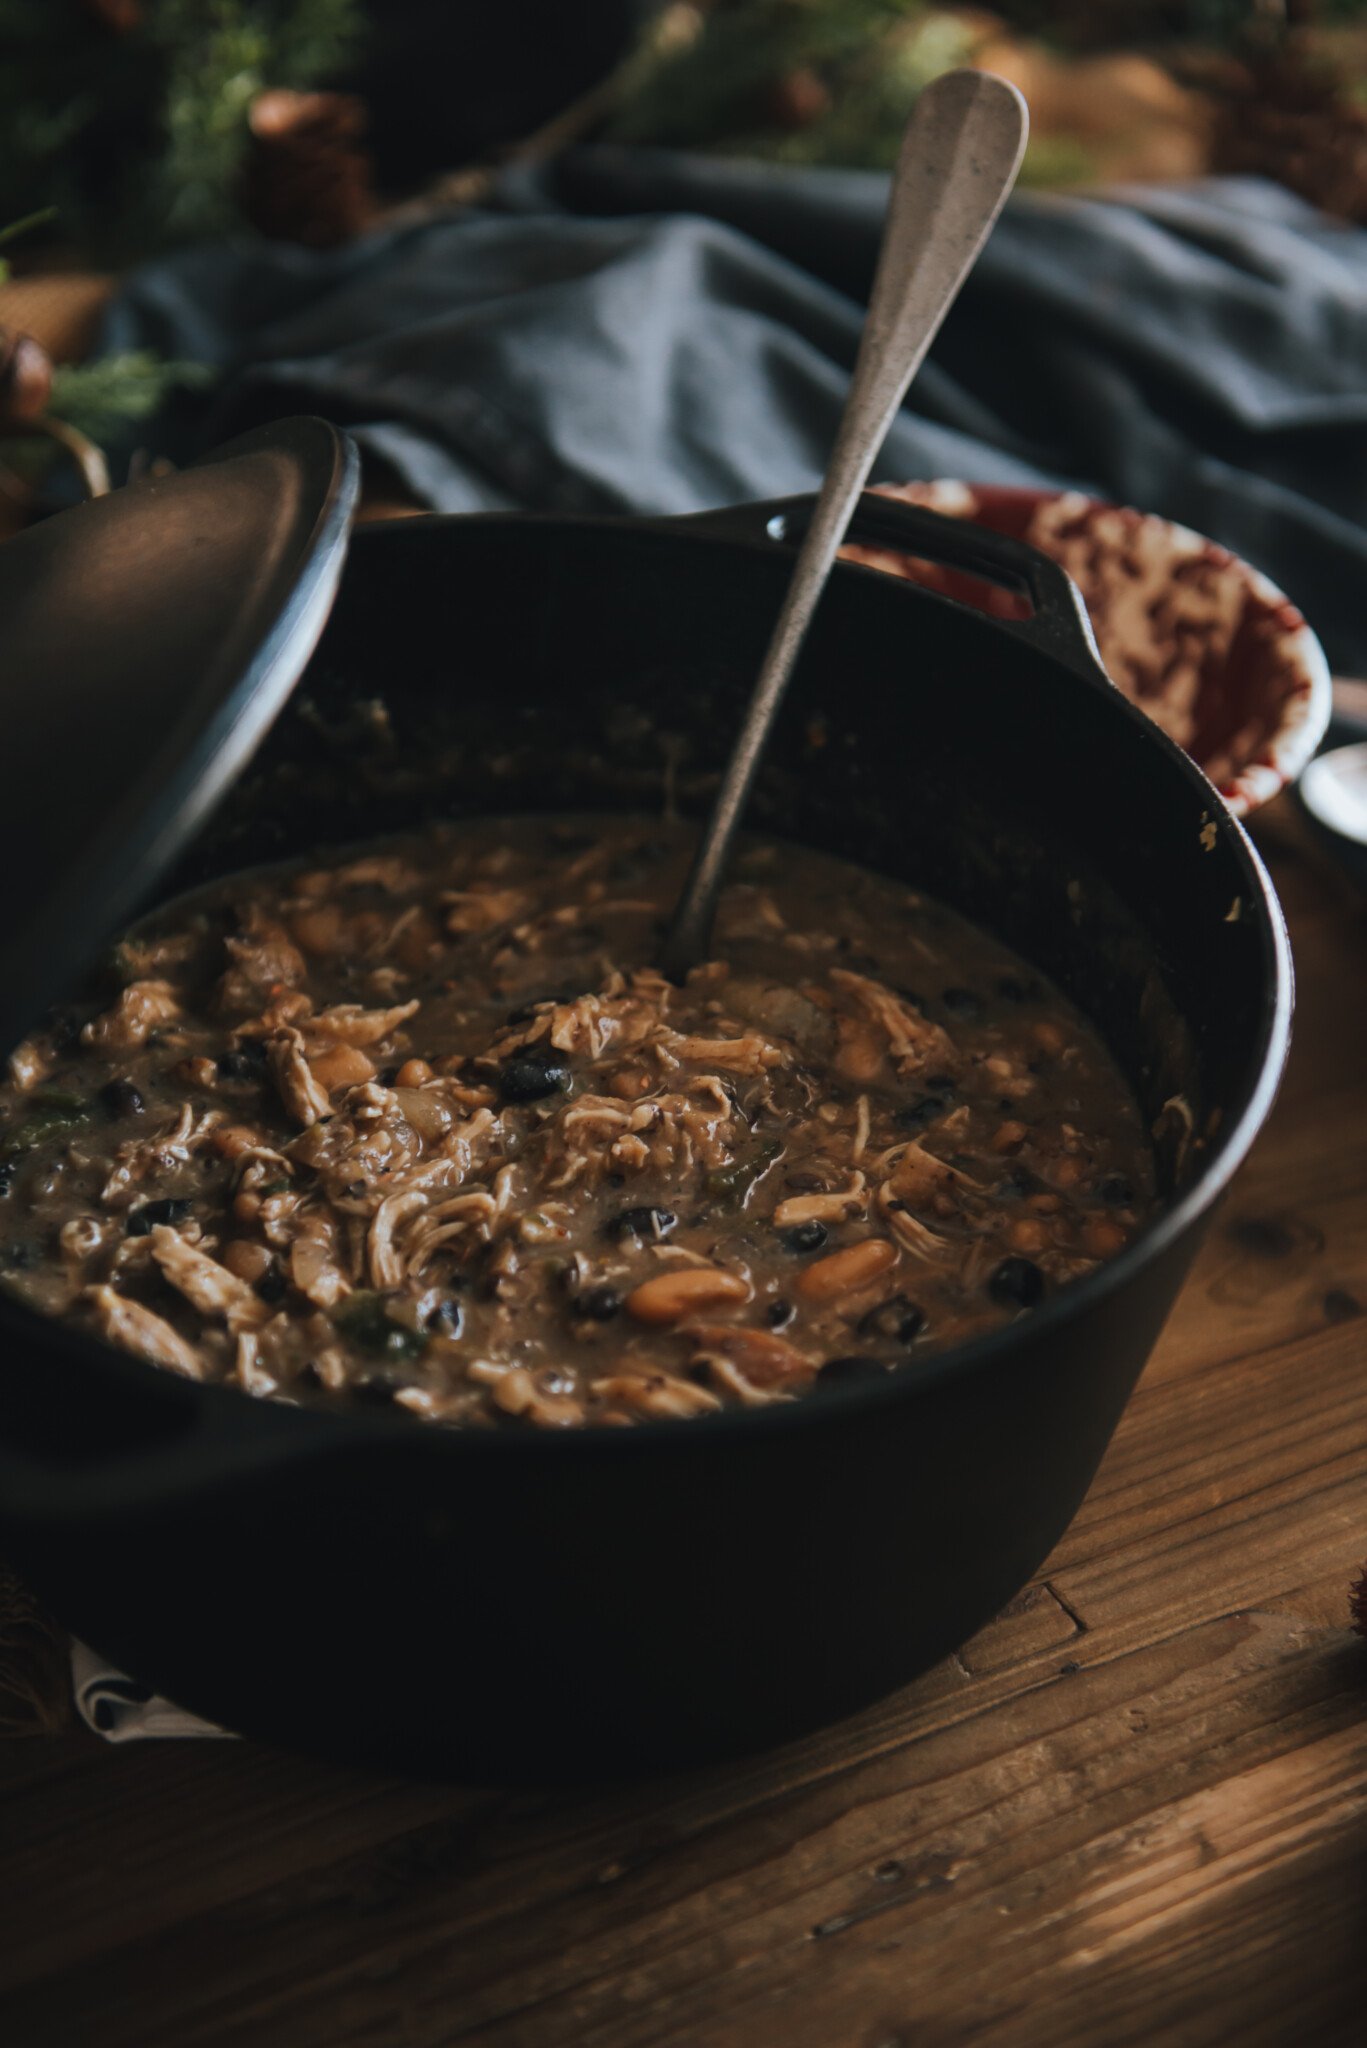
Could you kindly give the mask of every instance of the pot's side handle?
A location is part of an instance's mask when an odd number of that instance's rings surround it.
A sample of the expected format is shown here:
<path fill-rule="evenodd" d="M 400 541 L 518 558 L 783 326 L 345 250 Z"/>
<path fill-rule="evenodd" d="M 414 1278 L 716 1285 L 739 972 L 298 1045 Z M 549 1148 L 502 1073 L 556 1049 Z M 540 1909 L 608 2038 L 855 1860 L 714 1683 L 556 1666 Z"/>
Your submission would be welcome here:
<path fill-rule="evenodd" d="M 92 1529 L 166 1508 L 178 1499 L 201 1495 L 223 1484 L 259 1479 L 279 1465 L 329 1451 L 337 1440 L 328 1418 L 287 1411 L 258 1413 L 257 1405 L 226 1390 L 195 1389 L 181 1416 L 163 1415 L 118 1445 L 65 1454 L 53 1444 L 49 1419 L 31 1423 L 19 1401 L 0 1408 L 0 1537 L 23 1538 L 53 1527 Z"/>
<path fill-rule="evenodd" d="M 1080 592 L 1065 571 L 1049 557 L 1029 544 L 961 519 L 867 491 L 859 498 L 845 540 L 919 557 L 1024 594 L 1033 606 L 1033 617 L 1016 620 L 993 619 L 994 624 L 1062 662 L 1088 680 L 1108 682 Z M 726 508 L 669 523 L 739 541 L 797 546 L 816 500 L 812 494 Z M 958 602 L 937 592 L 940 602 Z"/>

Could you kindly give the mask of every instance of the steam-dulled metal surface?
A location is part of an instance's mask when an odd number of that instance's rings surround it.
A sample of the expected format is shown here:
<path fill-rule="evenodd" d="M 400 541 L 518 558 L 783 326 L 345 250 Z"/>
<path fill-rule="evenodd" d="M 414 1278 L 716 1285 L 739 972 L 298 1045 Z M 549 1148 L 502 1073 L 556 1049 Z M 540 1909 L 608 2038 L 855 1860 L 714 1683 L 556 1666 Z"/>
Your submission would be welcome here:
<path fill-rule="evenodd" d="M 11 879 L 0 990 L 0 1041 L 9 1047 L 176 858 L 284 703 L 324 624 L 340 574 L 357 486 L 356 454 L 344 437 L 323 421 L 300 418 L 244 436 L 188 471 L 150 478 L 46 520 L 11 539 L 0 552 L 0 713 L 3 717 L 7 796 L 0 810 L 0 856 Z"/>

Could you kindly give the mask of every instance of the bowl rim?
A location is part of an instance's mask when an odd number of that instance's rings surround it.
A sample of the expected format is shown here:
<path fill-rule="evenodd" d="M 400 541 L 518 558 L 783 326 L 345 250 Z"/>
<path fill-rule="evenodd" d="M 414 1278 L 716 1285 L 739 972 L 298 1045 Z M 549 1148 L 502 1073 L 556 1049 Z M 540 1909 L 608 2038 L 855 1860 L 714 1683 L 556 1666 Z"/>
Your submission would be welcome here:
<path fill-rule="evenodd" d="M 1246 763 L 1225 783 L 1213 786 L 1236 818 L 1250 815 L 1296 781 L 1320 747 L 1332 714 L 1332 675 L 1322 645 L 1297 604 L 1267 574 L 1222 543 L 1179 520 L 1075 487 L 1005 484 L 938 476 L 872 485 L 874 492 L 894 497 L 913 489 L 953 491 L 1035 507 L 1071 499 L 1088 510 L 1125 512 L 1141 520 L 1149 531 L 1162 531 L 1187 547 L 1193 544 L 1232 565 L 1248 593 L 1274 609 L 1290 608 L 1299 623 L 1285 632 L 1286 664 L 1298 669 L 1306 688 L 1287 696 L 1257 758 Z M 933 508 L 976 524 L 971 513 L 936 504 Z"/>
<path fill-rule="evenodd" d="M 1326 782 L 1332 787 L 1337 778 L 1337 768 L 1348 754 L 1367 765 L 1367 736 L 1327 750 L 1309 765 L 1297 792 L 1302 806 L 1319 828 L 1334 839 L 1340 841 L 1361 852 L 1367 852 L 1367 817 L 1336 818 L 1334 805 L 1325 803 L 1319 785 Z"/>

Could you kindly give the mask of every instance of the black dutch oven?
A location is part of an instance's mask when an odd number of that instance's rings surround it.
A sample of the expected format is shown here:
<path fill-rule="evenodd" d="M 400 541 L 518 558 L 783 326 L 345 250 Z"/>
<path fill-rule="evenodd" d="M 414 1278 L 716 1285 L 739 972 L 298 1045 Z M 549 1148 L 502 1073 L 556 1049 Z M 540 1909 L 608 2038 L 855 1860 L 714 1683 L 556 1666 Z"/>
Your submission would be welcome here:
<path fill-rule="evenodd" d="M 137 1677 L 230 1729 L 405 1771 L 502 1782 L 594 1779 L 698 1764 L 799 1735 L 901 1686 L 966 1639 L 1036 1571 L 1075 1513 L 1199 1244 L 1208 1215 L 1269 1111 L 1287 1049 L 1292 979 L 1281 914 L 1257 856 L 1198 770 L 1105 679 L 1072 584 L 1027 547 L 901 504 L 866 497 L 851 533 L 1028 593 L 1034 616 L 1005 623 L 910 583 L 845 564 L 832 574 L 753 806 L 752 823 L 925 886 L 1050 973 L 1103 1031 L 1157 1133 L 1168 1206 L 1125 1253 L 1008 1327 L 886 1379 L 775 1408 L 637 1428 L 456 1433 L 379 1413 L 306 1411 L 184 1382 L 0 1298 L 0 1545 L 72 1630 Z M 681 520 L 504 516 L 413 519 L 357 532 L 323 641 L 268 735 L 193 837 L 162 895 L 229 870 L 445 815 L 677 805 L 700 816 L 768 636 L 808 499 Z"/>

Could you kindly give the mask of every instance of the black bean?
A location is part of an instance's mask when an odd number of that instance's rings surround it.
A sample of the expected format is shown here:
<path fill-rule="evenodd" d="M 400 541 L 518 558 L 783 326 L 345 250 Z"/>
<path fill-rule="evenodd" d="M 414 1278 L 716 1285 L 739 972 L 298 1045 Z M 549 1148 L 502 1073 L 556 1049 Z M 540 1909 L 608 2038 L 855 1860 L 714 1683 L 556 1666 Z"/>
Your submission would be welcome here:
<path fill-rule="evenodd" d="M 1034 1306 L 1042 1299 L 1045 1289 L 1045 1278 L 1039 1267 L 1029 1260 L 1019 1256 L 1009 1256 L 1000 1262 L 989 1278 L 988 1291 L 992 1299 L 1002 1305 L 1026 1309 Z"/>
<path fill-rule="evenodd" d="M 15 1164 L 11 1161 L 0 1163 L 0 1198 L 8 1197 L 12 1191 Z"/>
<path fill-rule="evenodd" d="M 675 1229 L 678 1220 L 675 1212 L 666 1208 L 651 1206 L 639 1206 L 626 1209 L 608 1220 L 604 1227 L 608 1234 L 618 1238 L 630 1236 L 646 1242 L 657 1242 L 664 1239 Z"/>
<path fill-rule="evenodd" d="M 464 1327 L 464 1312 L 460 1304 L 452 1300 L 444 1300 L 436 1305 L 428 1316 L 426 1327 L 434 1333 L 456 1341 L 462 1336 Z"/>
<path fill-rule="evenodd" d="M 952 1014 L 968 1019 L 973 1019 L 981 1013 L 981 998 L 971 989 L 956 986 L 942 990 L 940 998 L 941 1006 Z"/>
<path fill-rule="evenodd" d="M 1000 1200 L 1020 1200 L 1043 1189 L 1044 1183 L 1025 1166 L 1017 1163 L 1006 1168 L 994 1191 Z"/>
<path fill-rule="evenodd" d="M 1131 1206 L 1134 1200 L 1134 1189 L 1129 1179 L 1119 1173 L 1112 1173 L 1101 1177 L 1096 1186 L 1096 1195 L 1103 1203 L 1121 1208 Z"/>
<path fill-rule="evenodd" d="M 594 1288 L 579 1298 L 577 1305 L 581 1312 L 596 1321 L 608 1321 L 620 1312 L 623 1304 L 623 1297 L 620 1291 L 605 1285 Z"/>
<path fill-rule="evenodd" d="M 836 1357 L 824 1362 L 818 1370 L 815 1385 L 821 1388 L 866 1382 L 885 1377 L 887 1368 L 877 1359 L 861 1355 Z"/>
<path fill-rule="evenodd" d="M 500 1070 L 499 1085 L 504 1100 L 510 1102 L 530 1102 L 558 1093 L 567 1092 L 571 1084 L 570 1068 L 562 1059 L 550 1052 L 516 1054 L 505 1062 Z"/>
<path fill-rule="evenodd" d="M 781 1232 L 781 1241 L 785 1248 L 791 1252 L 801 1254 L 814 1251 L 824 1246 L 828 1238 L 827 1227 L 818 1220 L 813 1219 L 795 1225 Z"/>
<path fill-rule="evenodd" d="M 272 1304 L 282 1299 L 286 1292 L 286 1281 L 280 1269 L 273 1265 L 255 1282 L 255 1291 L 261 1300 Z"/>
<path fill-rule="evenodd" d="M 778 1299 L 770 1303 L 766 1311 L 766 1322 L 772 1329 L 782 1329 L 792 1322 L 795 1315 L 795 1308 L 791 1303 Z"/>
<path fill-rule="evenodd" d="M 143 1204 L 131 1211 L 126 1226 L 127 1235 L 136 1237 L 149 1234 L 156 1225 L 175 1225 L 189 1219 L 193 1203 L 188 1198 L 163 1198 Z"/>
<path fill-rule="evenodd" d="M 949 1103 L 942 1095 L 925 1094 L 904 1105 L 894 1112 L 892 1121 L 901 1131 L 916 1132 L 927 1128 L 948 1112 Z"/>
<path fill-rule="evenodd" d="M 258 1081 L 263 1077 L 266 1066 L 265 1048 L 252 1040 L 242 1047 L 225 1052 L 218 1057 L 216 1064 L 219 1077 L 228 1080 Z"/>
<path fill-rule="evenodd" d="M 904 1294 L 898 1293 L 873 1307 L 859 1321 L 857 1327 L 861 1336 L 909 1345 L 924 1328 L 926 1319 L 923 1311 Z"/>
<path fill-rule="evenodd" d="M 146 1106 L 141 1092 L 132 1081 L 125 1078 L 114 1078 L 104 1085 L 99 1092 L 99 1100 L 106 1111 L 114 1118 L 143 1114 Z"/>

